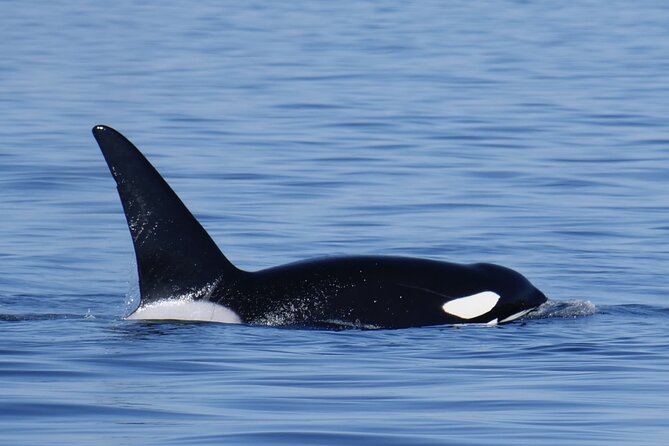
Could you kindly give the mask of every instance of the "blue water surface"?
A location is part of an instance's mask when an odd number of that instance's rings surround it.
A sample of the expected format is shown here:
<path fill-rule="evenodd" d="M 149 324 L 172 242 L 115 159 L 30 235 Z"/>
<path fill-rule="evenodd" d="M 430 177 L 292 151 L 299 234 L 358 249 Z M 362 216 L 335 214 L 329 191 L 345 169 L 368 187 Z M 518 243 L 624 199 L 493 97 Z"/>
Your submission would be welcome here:
<path fill-rule="evenodd" d="M 669 274 L 669 3 L 658 1 L 525 2 L 521 1 L 319 2 L 119 1 L 108 4 L 78 0 L 2 2 L 0 24 L 0 445 L 174 444 L 331 445 L 665 445 L 669 434 Z M 519 322 L 497 327 L 466 326 L 383 330 L 327 331 L 200 323 L 152 323 L 124 320 L 139 298 L 132 246 L 114 184 L 89 129 L 95 124 L 109 124 L 129 136 L 160 170 L 233 262 L 249 271 L 315 256 L 347 254 L 404 255 L 460 262 L 495 262 L 520 271 L 552 299 L 537 313 Z"/>

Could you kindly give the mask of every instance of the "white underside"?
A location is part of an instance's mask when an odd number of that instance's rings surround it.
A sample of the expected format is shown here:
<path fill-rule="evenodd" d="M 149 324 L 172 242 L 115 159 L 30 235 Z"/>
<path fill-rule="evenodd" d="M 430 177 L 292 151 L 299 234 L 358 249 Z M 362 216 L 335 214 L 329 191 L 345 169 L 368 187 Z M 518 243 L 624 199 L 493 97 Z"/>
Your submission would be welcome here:
<path fill-rule="evenodd" d="M 133 313 L 127 317 L 127 319 L 138 320 L 180 320 L 213 322 L 237 324 L 242 322 L 240 317 L 233 311 L 228 308 L 221 305 L 206 301 L 186 299 L 172 299 L 159 301 L 140 307 Z"/>
<path fill-rule="evenodd" d="M 447 313 L 467 320 L 472 319 L 487 313 L 493 309 L 500 298 L 498 294 L 491 291 L 485 291 L 476 294 L 459 298 L 446 302 L 441 308 Z"/>
<path fill-rule="evenodd" d="M 141 307 L 126 318 L 133 320 L 179 320 L 213 322 L 238 324 L 242 322 L 238 314 L 224 306 L 207 301 L 186 299 L 169 299 L 158 301 Z M 467 320 L 486 314 L 494 308 L 500 298 L 498 294 L 491 291 L 485 291 L 473 295 L 455 299 L 445 303 L 442 307 L 445 312 Z M 531 309 L 518 312 L 498 322 L 503 323 L 512 321 L 521 317 L 528 313 Z M 496 318 L 487 323 L 491 325 L 496 325 L 499 319 Z"/>
<path fill-rule="evenodd" d="M 533 309 L 526 309 L 512 315 L 502 320 L 500 323 L 503 323 L 510 322 L 519 318 L 525 315 L 531 311 Z"/>

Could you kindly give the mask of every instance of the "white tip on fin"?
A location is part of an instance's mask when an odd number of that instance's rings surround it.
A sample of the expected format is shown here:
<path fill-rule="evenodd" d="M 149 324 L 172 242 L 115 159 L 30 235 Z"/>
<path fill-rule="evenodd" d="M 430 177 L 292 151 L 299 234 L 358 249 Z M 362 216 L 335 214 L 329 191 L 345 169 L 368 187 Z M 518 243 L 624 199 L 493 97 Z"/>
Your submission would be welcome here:
<path fill-rule="evenodd" d="M 497 293 L 490 291 L 484 291 L 476 294 L 455 299 L 445 303 L 442 308 L 446 313 L 465 319 L 472 319 L 482 315 L 488 312 L 494 308 L 500 298 L 500 297 Z"/>

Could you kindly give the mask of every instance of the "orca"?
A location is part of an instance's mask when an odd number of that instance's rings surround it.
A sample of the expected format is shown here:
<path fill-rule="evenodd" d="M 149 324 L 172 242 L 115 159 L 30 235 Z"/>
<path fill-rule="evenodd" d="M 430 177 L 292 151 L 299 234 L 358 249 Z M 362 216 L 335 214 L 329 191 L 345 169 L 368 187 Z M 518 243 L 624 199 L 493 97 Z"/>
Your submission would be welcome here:
<path fill-rule="evenodd" d="M 189 320 L 331 329 L 352 328 L 401 328 L 453 324 L 499 324 L 512 321 L 528 313 L 546 301 L 547 297 L 519 273 L 506 267 L 485 263 L 466 265 L 419 258 L 380 256 L 325 257 L 291 263 L 254 272 L 243 271 L 232 264 L 163 178 L 138 149 L 119 132 L 107 126 L 97 125 L 92 130 L 115 181 L 132 239 L 137 262 L 140 296 L 139 307 L 127 318 L 150 320 Z"/>

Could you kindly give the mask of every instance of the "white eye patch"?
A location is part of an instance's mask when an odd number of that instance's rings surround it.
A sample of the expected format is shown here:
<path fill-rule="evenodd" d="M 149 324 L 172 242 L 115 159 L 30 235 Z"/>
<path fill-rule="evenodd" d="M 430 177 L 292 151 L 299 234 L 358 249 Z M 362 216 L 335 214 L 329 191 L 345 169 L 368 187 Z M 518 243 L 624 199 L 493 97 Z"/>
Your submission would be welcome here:
<path fill-rule="evenodd" d="M 494 308 L 500 298 L 500 297 L 497 293 L 490 291 L 484 291 L 476 294 L 455 299 L 445 303 L 442 308 L 446 313 L 465 319 L 472 319 L 488 312 Z"/>

